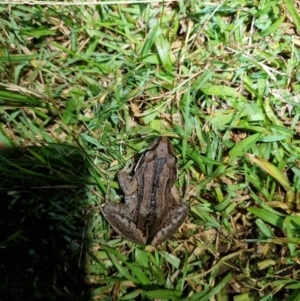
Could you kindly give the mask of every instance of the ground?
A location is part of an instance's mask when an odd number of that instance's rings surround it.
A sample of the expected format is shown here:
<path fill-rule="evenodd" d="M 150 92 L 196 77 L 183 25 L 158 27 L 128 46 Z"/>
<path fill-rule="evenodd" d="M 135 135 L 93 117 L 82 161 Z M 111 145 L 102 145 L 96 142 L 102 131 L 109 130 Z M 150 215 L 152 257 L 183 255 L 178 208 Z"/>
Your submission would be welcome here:
<path fill-rule="evenodd" d="M 300 71 L 300 20 L 296 1 L 269 1 L 236 0 L 203 2 L 197 1 L 115 1 L 94 3 L 78 1 L 17 1 L 0 1 L 0 67 L 0 174 L 1 300 L 202 300 L 233 301 L 300 300 L 299 272 L 300 130 Z M 190 205 L 189 216 L 172 237 L 157 248 L 132 243 L 115 234 L 99 211 L 107 196 L 112 202 L 124 202 L 124 197 L 117 180 L 117 173 L 128 162 L 135 164 L 155 137 L 169 136 L 177 154 L 178 177 L 176 184 L 184 201 Z"/>

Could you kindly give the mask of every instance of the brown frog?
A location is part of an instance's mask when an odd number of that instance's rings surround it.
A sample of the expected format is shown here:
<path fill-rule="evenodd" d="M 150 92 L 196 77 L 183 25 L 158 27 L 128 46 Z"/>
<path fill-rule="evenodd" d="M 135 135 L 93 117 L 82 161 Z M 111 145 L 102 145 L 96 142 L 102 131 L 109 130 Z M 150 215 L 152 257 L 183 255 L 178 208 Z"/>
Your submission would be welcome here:
<path fill-rule="evenodd" d="M 186 205 L 181 203 L 178 191 L 174 184 L 177 178 L 177 170 L 175 152 L 173 147 L 168 138 L 163 136 L 154 141 L 147 149 L 145 153 L 138 162 L 135 169 L 135 173 L 131 178 L 132 165 L 127 165 L 118 174 L 119 184 L 125 195 L 125 204 L 121 203 L 112 203 L 107 201 L 102 210 L 103 215 L 115 231 L 126 239 L 139 244 L 145 244 L 149 243 L 154 246 L 158 246 L 175 232 L 182 223 L 188 214 L 190 208 Z"/>

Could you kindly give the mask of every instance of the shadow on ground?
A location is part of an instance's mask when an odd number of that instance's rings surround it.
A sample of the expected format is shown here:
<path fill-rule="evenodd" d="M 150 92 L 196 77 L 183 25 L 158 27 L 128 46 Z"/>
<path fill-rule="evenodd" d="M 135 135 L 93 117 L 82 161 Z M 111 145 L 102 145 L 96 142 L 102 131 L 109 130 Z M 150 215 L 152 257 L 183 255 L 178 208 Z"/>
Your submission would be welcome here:
<path fill-rule="evenodd" d="M 88 290 L 84 282 L 82 266 L 86 242 L 84 241 L 87 216 L 92 209 L 93 189 L 93 179 L 89 177 L 82 153 L 73 146 L 56 145 L 41 147 L 30 147 L 25 150 L 19 150 L 0 152 L 0 259 L 0 290 L 1 300 L 76 300 Z"/>

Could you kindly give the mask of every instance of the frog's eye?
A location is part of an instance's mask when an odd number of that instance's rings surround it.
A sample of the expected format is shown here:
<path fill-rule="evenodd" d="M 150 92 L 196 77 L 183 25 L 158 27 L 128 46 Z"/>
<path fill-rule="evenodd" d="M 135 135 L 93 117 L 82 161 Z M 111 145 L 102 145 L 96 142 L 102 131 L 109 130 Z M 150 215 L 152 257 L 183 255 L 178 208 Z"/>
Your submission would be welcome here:
<path fill-rule="evenodd" d="M 148 162 L 152 161 L 154 156 L 153 152 L 147 152 L 145 155 L 145 161 Z"/>
<path fill-rule="evenodd" d="M 168 167 L 174 167 L 176 162 L 176 159 L 174 157 L 170 156 L 171 157 L 168 157 L 167 163 Z"/>

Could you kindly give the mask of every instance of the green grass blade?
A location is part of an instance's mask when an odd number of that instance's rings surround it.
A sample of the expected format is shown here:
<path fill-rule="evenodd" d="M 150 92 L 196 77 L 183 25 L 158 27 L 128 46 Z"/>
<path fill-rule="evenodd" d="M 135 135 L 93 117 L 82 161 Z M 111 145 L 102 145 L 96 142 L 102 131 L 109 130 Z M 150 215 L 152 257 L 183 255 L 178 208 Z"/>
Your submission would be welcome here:
<path fill-rule="evenodd" d="M 299 12 L 296 7 L 295 4 L 294 0 L 284 0 L 284 1 L 289 12 L 290 13 L 296 27 L 298 32 L 300 32 L 300 19 Z"/>

